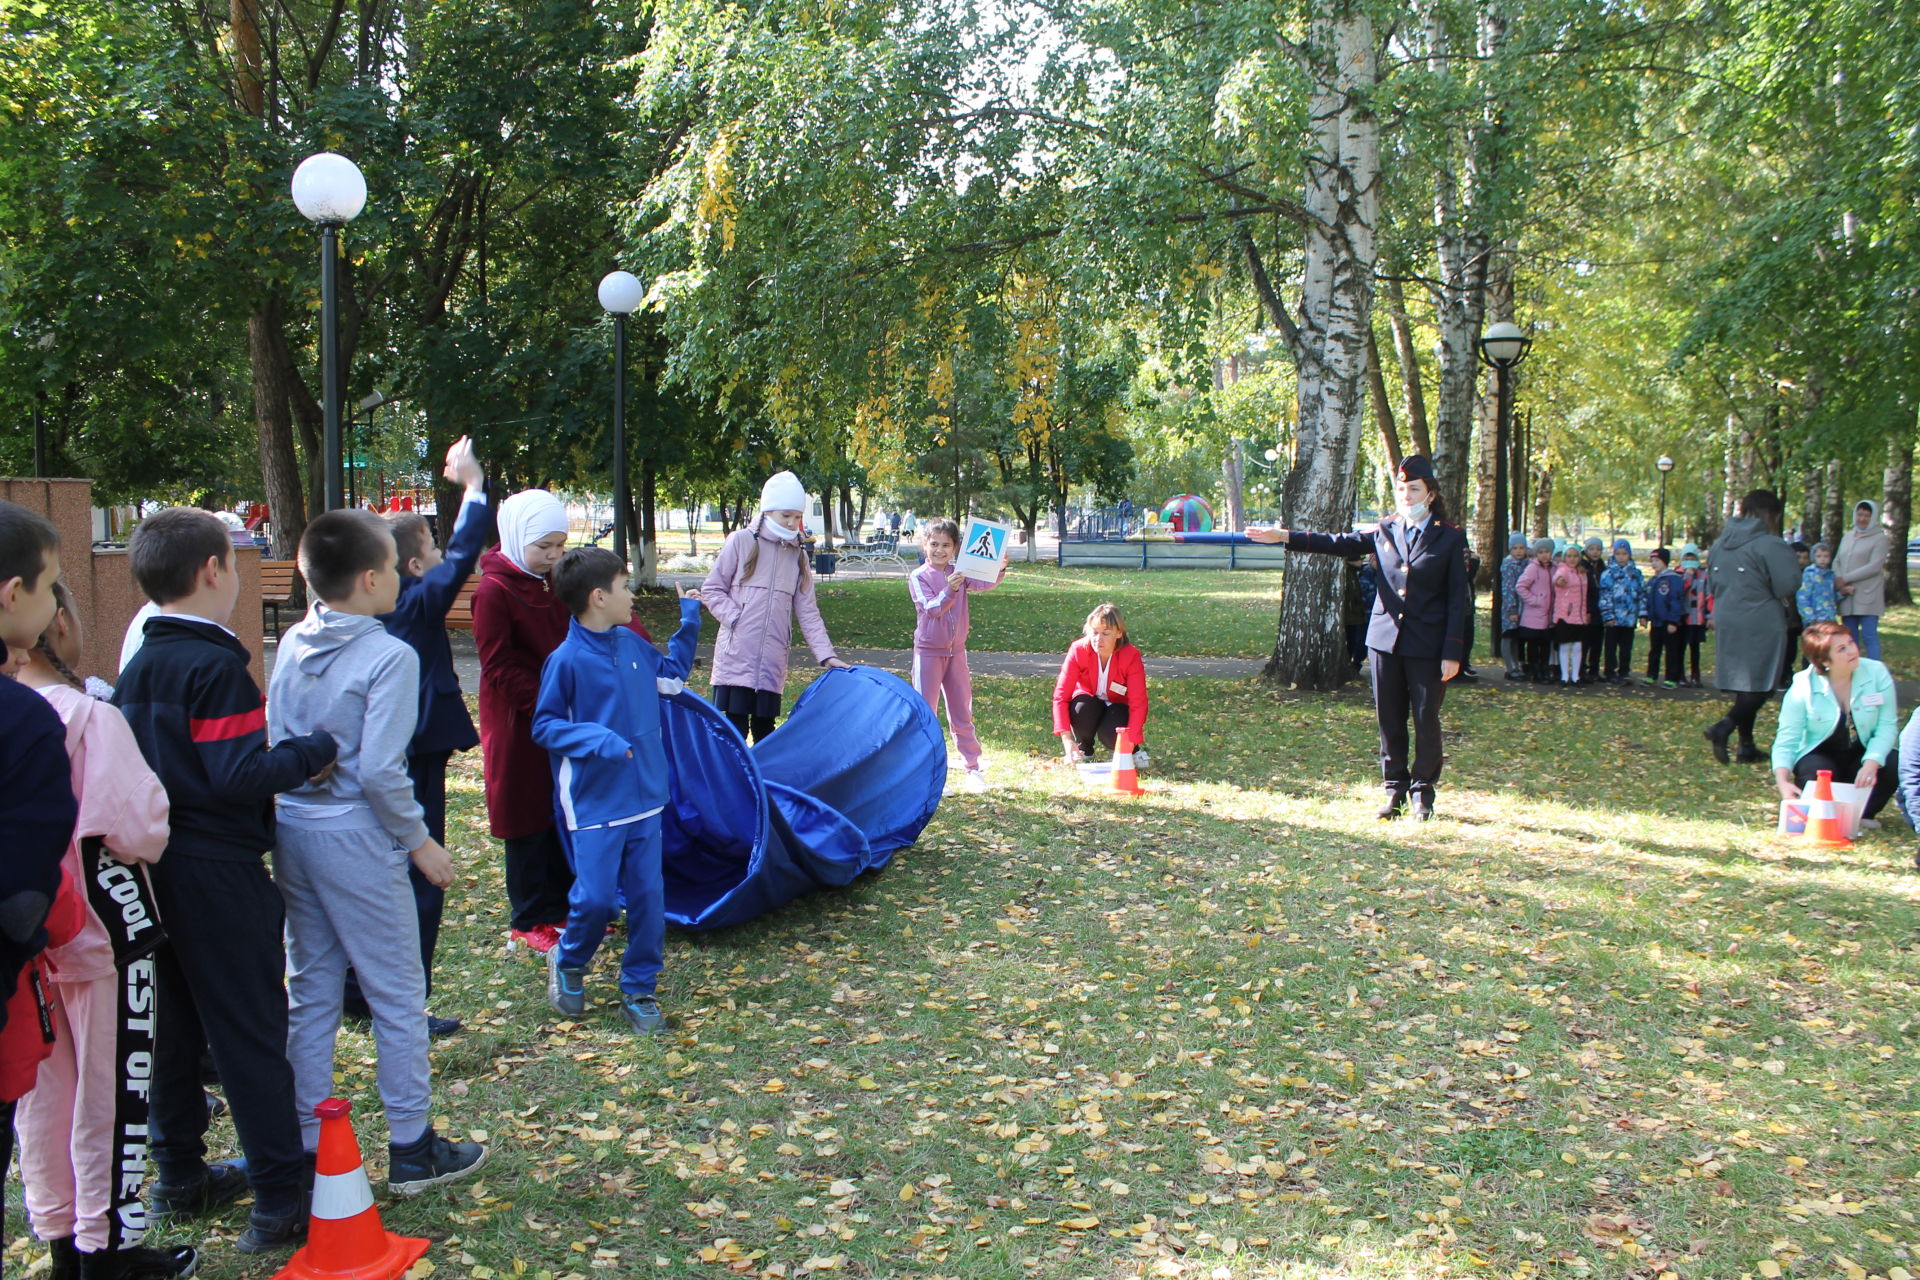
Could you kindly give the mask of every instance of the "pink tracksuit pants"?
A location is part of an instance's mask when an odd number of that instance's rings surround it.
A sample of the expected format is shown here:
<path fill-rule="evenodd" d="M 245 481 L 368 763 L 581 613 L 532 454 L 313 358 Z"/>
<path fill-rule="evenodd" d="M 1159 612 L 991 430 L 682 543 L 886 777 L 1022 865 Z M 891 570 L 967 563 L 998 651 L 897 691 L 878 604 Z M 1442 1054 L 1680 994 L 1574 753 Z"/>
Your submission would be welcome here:
<path fill-rule="evenodd" d="M 951 656 L 914 650 L 912 682 L 937 717 L 941 696 L 945 696 L 949 728 L 967 769 L 979 767 L 981 749 L 973 723 L 971 679 L 967 656 L 964 650 Z"/>
<path fill-rule="evenodd" d="M 72 1236 L 82 1252 L 100 1252 L 108 1245 L 107 1217 L 114 1178 L 114 1137 L 116 1094 L 116 1051 L 119 1009 L 116 977 L 111 975 L 91 981 L 49 983 L 56 1040 L 51 1055 L 39 1065 L 35 1087 L 19 1101 L 17 1119 L 24 1198 L 35 1234 L 43 1240 Z"/>

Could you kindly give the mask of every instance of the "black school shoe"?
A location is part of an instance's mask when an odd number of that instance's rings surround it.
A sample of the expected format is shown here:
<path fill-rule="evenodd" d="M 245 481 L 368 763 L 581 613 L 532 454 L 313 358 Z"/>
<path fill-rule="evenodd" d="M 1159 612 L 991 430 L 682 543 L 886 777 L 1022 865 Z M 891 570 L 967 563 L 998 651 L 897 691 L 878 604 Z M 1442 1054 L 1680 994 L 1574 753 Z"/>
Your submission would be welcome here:
<path fill-rule="evenodd" d="M 1377 812 L 1377 818 L 1382 821 L 1387 821 L 1397 818 L 1406 808 L 1408 798 L 1406 792 L 1396 791 L 1390 791 L 1387 795 L 1387 800 Z"/>
<path fill-rule="evenodd" d="M 232 1203 L 248 1193 L 249 1185 L 245 1169 L 238 1163 L 224 1162 L 208 1165 L 200 1178 L 188 1183 L 171 1184 L 158 1180 L 151 1189 L 148 1201 L 148 1212 L 155 1217 L 197 1216 Z"/>
<path fill-rule="evenodd" d="M 235 1248 L 244 1254 L 261 1254 L 297 1246 L 305 1242 L 309 1227 L 309 1213 L 305 1207 L 297 1206 L 290 1211 L 276 1214 L 264 1214 L 257 1208 L 250 1213 L 248 1225 L 236 1241 Z"/>
<path fill-rule="evenodd" d="M 470 1176 L 485 1164 L 488 1154 L 487 1148 L 475 1142 L 452 1142 L 429 1128 L 418 1141 L 407 1146 L 389 1144 L 388 1191 L 396 1195 L 409 1196 Z"/>
<path fill-rule="evenodd" d="M 79 1253 L 79 1280 L 183 1280 L 196 1274 L 200 1260 L 196 1249 L 182 1245 L 168 1251 L 143 1247 L 93 1253 Z"/>

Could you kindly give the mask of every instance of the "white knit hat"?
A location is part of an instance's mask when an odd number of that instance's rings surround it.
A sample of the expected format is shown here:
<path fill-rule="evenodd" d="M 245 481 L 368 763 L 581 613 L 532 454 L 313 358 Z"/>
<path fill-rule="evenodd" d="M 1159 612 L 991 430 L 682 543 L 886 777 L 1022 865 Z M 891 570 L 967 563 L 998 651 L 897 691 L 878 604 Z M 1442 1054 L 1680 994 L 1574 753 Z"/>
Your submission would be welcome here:
<path fill-rule="evenodd" d="M 799 478 L 790 471 L 782 471 L 769 478 L 764 484 L 760 498 L 760 512 L 790 510 L 804 512 L 807 506 L 806 492 Z"/>

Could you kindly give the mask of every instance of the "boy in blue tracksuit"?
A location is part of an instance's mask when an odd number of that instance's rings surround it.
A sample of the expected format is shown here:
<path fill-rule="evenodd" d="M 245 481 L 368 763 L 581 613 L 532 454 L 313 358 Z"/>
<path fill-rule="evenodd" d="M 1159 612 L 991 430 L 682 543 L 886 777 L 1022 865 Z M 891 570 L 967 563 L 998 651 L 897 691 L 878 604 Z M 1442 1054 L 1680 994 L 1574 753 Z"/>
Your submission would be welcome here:
<path fill-rule="evenodd" d="M 633 604 L 624 562 L 610 550 L 588 547 L 569 551 L 554 569 L 554 592 L 573 616 L 567 637 L 544 665 L 532 729 L 533 741 L 548 750 L 554 771 L 556 804 L 572 844 L 575 875 L 567 927 L 548 957 L 548 999 L 555 1011 L 572 1018 L 585 1013 L 585 971 L 621 899 L 626 905 L 628 939 L 621 965 L 622 1015 L 637 1033 L 658 1033 L 666 1025 L 654 992 L 662 965 L 665 929 L 661 813 L 668 800 L 668 766 L 661 731 L 661 693 L 677 693 L 692 664 L 700 627 L 699 593 L 681 591 L 681 622 L 664 657 L 627 627 Z"/>
<path fill-rule="evenodd" d="M 1627 684 L 1631 677 L 1634 636 L 1645 607 L 1646 587 L 1641 570 L 1633 563 L 1631 545 L 1626 538 L 1618 538 L 1613 543 L 1611 560 L 1601 572 L 1599 586 L 1599 613 L 1604 632 L 1604 679 L 1611 684 Z"/>
<path fill-rule="evenodd" d="M 1685 579 L 1671 567 L 1671 550 L 1659 548 L 1650 553 L 1650 562 L 1655 568 L 1655 573 L 1647 588 L 1646 613 L 1650 626 L 1650 653 L 1647 683 L 1651 685 L 1659 681 L 1659 668 L 1662 656 L 1666 657 L 1665 687 L 1675 687 L 1682 674 L 1682 647 L 1687 608 L 1687 591 Z"/>

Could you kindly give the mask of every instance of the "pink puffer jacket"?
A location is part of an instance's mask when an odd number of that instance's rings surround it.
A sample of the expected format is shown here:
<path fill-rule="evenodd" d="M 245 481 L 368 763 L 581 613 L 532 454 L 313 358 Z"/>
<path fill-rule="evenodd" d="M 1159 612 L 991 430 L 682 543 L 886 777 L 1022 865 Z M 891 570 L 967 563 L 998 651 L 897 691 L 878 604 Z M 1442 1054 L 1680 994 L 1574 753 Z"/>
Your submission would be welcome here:
<path fill-rule="evenodd" d="M 819 663 L 836 656 L 818 609 L 812 577 L 799 543 L 782 541 L 767 532 L 758 533 L 758 553 L 751 577 L 744 576 L 745 561 L 756 540 L 756 522 L 729 535 L 701 589 L 702 602 L 720 625 L 713 656 L 712 683 L 776 692 L 784 690 L 794 618 L 798 617 L 801 633 Z"/>
<path fill-rule="evenodd" d="M 1587 597 L 1588 578 L 1580 568 L 1562 563 L 1554 567 L 1552 581 L 1552 622 L 1586 626 L 1590 620 Z"/>

